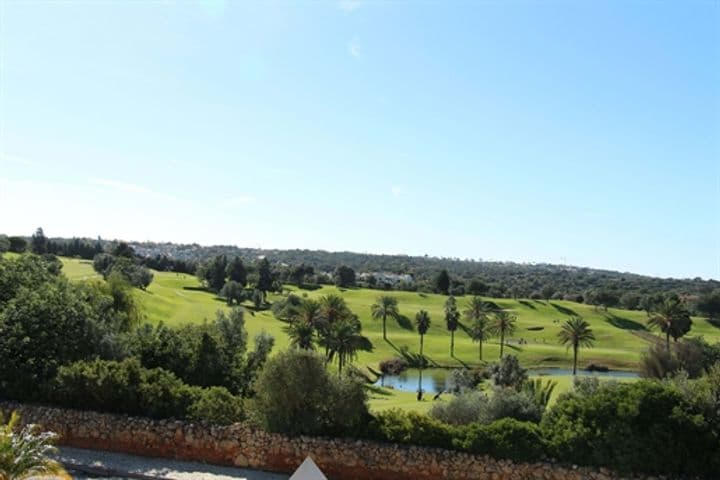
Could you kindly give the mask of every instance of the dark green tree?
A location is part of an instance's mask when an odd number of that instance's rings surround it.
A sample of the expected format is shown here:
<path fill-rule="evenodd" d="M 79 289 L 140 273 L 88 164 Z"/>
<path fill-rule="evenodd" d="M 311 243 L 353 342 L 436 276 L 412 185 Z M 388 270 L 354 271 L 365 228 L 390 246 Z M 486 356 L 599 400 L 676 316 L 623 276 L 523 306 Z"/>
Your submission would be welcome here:
<path fill-rule="evenodd" d="M 247 284 L 247 271 L 241 258 L 236 256 L 227 264 L 226 271 L 226 275 L 229 281 L 233 281 L 243 287 Z"/>
<path fill-rule="evenodd" d="M 340 287 L 347 288 L 355 286 L 356 278 L 355 271 L 351 268 L 345 265 L 341 265 L 336 268 L 334 276 L 334 281 L 336 285 Z"/>
<path fill-rule="evenodd" d="M 270 263 L 266 257 L 263 257 L 258 264 L 257 268 L 258 278 L 257 282 L 256 289 L 262 292 L 263 298 L 263 302 L 265 302 L 267 292 L 272 290 L 272 286 L 274 281 L 274 278 Z"/>
<path fill-rule="evenodd" d="M 434 285 L 435 291 L 444 295 L 448 295 L 451 282 L 449 274 L 447 270 L 443 269 L 437 275 L 434 280 Z"/>
<path fill-rule="evenodd" d="M 668 297 L 650 313 L 647 323 L 651 328 L 655 328 L 661 331 L 666 336 L 666 349 L 670 352 L 670 336 L 675 341 L 689 332 L 692 325 L 692 321 L 689 312 L 680 299 L 675 296 Z"/>
<path fill-rule="evenodd" d="M 488 319 L 493 310 L 492 306 L 488 303 L 483 301 L 479 296 L 473 296 L 470 301 L 464 312 L 465 317 L 471 324 L 470 331 L 470 335 L 473 341 L 479 343 L 479 360 L 482 360 L 482 349 L 483 343 L 490 335 Z"/>
<path fill-rule="evenodd" d="M 36 254 L 43 254 L 47 253 L 47 249 L 48 239 L 44 234 L 43 229 L 39 227 L 31 237 L 31 251 Z"/>
<path fill-rule="evenodd" d="M 501 310 L 494 312 L 492 322 L 490 326 L 490 333 L 500 337 L 500 358 L 503 359 L 503 352 L 504 342 L 506 335 L 512 335 L 516 328 L 516 323 L 517 317 L 504 310 Z"/>

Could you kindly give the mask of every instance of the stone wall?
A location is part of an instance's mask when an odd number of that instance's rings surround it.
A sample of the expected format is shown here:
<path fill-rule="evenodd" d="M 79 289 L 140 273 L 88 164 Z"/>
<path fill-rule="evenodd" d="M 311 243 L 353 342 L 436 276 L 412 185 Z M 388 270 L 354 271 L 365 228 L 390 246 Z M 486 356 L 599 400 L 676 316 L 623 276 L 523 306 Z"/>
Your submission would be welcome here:
<path fill-rule="evenodd" d="M 0 411 L 19 410 L 24 423 L 36 423 L 59 434 L 61 445 L 187 460 L 198 460 L 216 464 L 246 467 L 276 472 L 291 473 L 309 454 L 329 478 L 337 480 L 426 480 L 447 479 L 502 480 L 531 479 L 560 480 L 607 480 L 618 477 L 604 469 L 569 468 L 546 463 L 516 464 L 483 456 L 432 448 L 380 443 L 362 440 L 336 439 L 303 436 L 292 438 L 277 434 L 271 434 L 241 423 L 225 427 L 209 426 L 170 420 L 159 420 L 37 406 L 22 405 L 0 402 Z"/>

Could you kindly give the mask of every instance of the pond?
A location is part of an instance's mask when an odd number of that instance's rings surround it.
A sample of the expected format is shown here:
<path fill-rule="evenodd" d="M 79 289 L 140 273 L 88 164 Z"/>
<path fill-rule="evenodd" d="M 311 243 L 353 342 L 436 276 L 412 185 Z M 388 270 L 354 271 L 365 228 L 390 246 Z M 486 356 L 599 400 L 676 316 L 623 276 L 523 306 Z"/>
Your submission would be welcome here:
<path fill-rule="evenodd" d="M 391 387 L 397 390 L 415 392 L 418 390 L 418 383 L 420 379 L 420 369 L 409 369 L 397 375 L 387 375 L 379 379 L 374 385 L 379 386 Z M 432 394 L 449 389 L 448 380 L 451 369 L 431 368 L 422 370 L 422 387 L 424 392 Z M 617 371 L 609 371 L 603 372 L 579 370 L 578 376 L 595 376 L 603 378 L 636 378 L 639 376 L 637 372 Z M 527 370 L 530 376 L 565 376 L 572 375 L 572 369 L 552 368 L 532 368 Z"/>

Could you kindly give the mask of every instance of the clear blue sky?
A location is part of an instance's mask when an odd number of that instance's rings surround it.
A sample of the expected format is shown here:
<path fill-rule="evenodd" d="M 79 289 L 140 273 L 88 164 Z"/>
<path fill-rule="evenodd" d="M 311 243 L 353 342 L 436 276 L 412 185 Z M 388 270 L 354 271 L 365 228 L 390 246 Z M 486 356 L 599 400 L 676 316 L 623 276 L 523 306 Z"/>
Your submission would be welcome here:
<path fill-rule="evenodd" d="M 282 248 L 309 248 L 576 264 L 664 276 L 720 278 L 720 3 L 715 1 L 341 2 L 118 2 L 1 2 L 2 97 L 0 107 L 0 231 L 25 235 L 42 225 L 49 236 L 82 236 Z"/>

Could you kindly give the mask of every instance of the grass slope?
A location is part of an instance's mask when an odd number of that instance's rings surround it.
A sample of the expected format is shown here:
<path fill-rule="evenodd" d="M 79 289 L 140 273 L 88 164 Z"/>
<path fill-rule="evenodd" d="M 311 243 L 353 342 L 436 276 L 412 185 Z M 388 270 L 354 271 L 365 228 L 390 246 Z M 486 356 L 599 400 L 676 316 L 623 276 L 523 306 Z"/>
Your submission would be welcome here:
<path fill-rule="evenodd" d="M 619 369 L 634 369 L 654 334 L 645 329 L 646 316 L 644 312 L 610 309 L 606 312 L 587 305 L 564 301 L 542 301 L 499 299 L 488 299 L 518 315 L 517 330 L 506 347 L 506 352 L 516 354 L 525 367 L 542 366 L 567 367 L 571 365 L 572 352 L 557 344 L 557 334 L 563 321 L 573 314 L 581 315 L 590 323 L 597 339 L 594 348 L 580 351 L 580 366 L 593 362 Z M 343 289 L 327 286 L 312 292 L 296 291 L 313 299 L 328 293 L 336 293 L 344 297 L 349 306 L 361 319 L 365 335 L 371 339 L 375 347 L 374 352 L 361 354 L 357 363 L 375 368 L 378 362 L 396 355 L 399 348 L 407 345 L 411 351 L 417 351 L 420 339 L 413 328 L 415 312 L 423 308 L 430 313 L 432 325 L 425 339 L 425 354 L 434 364 L 452 367 L 478 364 L 478 348 L 462 330 L 456 332 L 455 359 L 449 356 L 450 333 L 446 330 L 443 315 L 444 296 L 409 292 L 390 292 L 398 298 L 400 311 L 405 318 L 400 322 L 388 320 L 388 342 L 382 341 L 382 323 L 370 317 L 370 306 L 381 292 L 365 289 Z M 146 292 L 136 291 L 146 311 L 148 321 L 152 323 L 163 322 L 168 325 L 178 325 L 189 322 L 200 322 L 212 318 L 217 310 L 227 308 L 222 300 L 200 288 L 198 280 L 194 276 L 165 272 L 154 272 L 155 279 Z M 246 321 L 250 337 L 264 330 L 275 336 L 277 350 L 285 348 L 289 341 L 282 330 L 284 323 L 274 318 L 270 310 L 247 314 Z M 97 277 L 92 268 L 91 262 L 64 258 L 64 272 L 70 279 L 77 280 Z M 694 318 L 691 335 L 702 335 L 709 341 L 720 341 L 720 330 L 703 319 Z M 483 345 L 483 360 L 497 360 L 499 353 L 499 344 L 495 338 Z M 458 297 L 459 308 L 463 309 L 470 297 Z M 539 326 L 542 330 L 528 330 Z M 271 302 L 278 297 L 270 295 Z"/>

